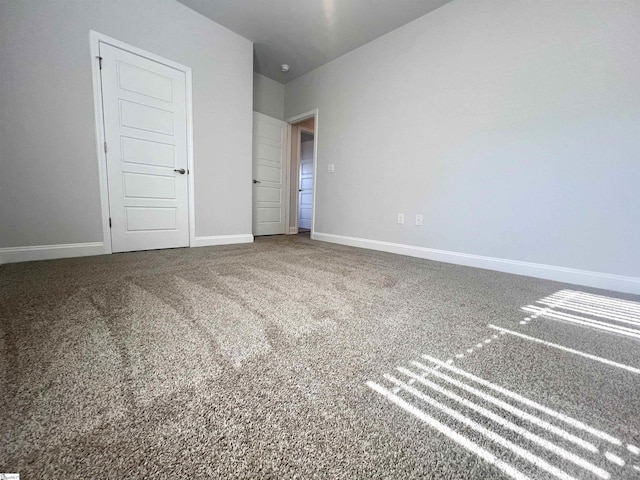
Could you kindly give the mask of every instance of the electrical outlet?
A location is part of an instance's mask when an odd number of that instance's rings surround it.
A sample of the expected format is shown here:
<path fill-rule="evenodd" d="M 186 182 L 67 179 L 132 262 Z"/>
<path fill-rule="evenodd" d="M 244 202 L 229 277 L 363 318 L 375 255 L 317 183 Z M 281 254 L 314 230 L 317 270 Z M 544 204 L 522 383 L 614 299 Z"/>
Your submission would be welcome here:
<path fill-rule="evenodd" d="M 421 214 L 417 214 L 416 217 L 415 224 L 418 226 L 422 226 L 423 224 L 423 215 Z"/>
<path fill-rule="evenodd" d="M 327 167 L 327 171 L 330 173 L 334 173 L 335 169 L 335 165 L 333 164 L 328 164 Z"/>
<path fill-rule="evenodd" d="M 404 224 L 404 214 L 400 213 L 399 213 L 397 217 L 397 223 L 400 224 Z"/>

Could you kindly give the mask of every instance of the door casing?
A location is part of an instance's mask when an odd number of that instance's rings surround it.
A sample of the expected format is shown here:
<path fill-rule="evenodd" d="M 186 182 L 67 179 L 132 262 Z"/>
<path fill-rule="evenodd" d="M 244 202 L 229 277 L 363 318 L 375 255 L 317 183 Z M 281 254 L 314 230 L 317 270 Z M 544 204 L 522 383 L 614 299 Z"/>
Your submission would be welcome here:
<path fill-rule="evenodd" d="M 319 119 L 319 111 L 316 107 L 316 109 L 297 115 L 290 117 L 285 120 L 289 125 L 289 136 L 291 136 L 291 125 L 314 117 L 314 137 L 313 156 L 314 160 L 313 169 L 313 181 L 312 204 L 312 217 L 310 238 L 314 240 L 315 230 L 317 186 L 318 145 Z M 295 188 L 296 194 L 299 187 L 298 185 L 299 179 L 294 182 L 290 182 L 290 188 Z M 297 214 L 295 231 L 289 233 L 296 233 L 298 227 Z M 298 163 L 296 171 L 298 171 L 300 167 Z M 287 151 L 291 153 L 290 147 Z"/>

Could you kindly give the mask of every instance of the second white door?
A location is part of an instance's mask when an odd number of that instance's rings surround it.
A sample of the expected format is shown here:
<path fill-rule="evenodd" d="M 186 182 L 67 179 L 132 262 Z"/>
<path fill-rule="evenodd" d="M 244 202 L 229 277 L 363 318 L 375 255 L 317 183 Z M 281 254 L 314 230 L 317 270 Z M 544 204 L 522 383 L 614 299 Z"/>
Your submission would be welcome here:
<path fill-rule="evenodd" d="M 101 71 L 108 179 L 112 248 L 114 252 L 180 247 L 189 246 L 188 181 L 186 102 L 186 75 L 182 71 L 104 43 L 100 43 Z"/>
<path fill-rule="evenodd" d="M 313 154 L 314 146 L 314 138 L 312 134 L 301 132 L 300 154 L 299 201 L 298 224 L 298 228 L 310 230 L 312 225 L 313 203 L 313 184 L 314 162 Z"/>
<path fill-rule="evenodd" d="M 258 113 L 254 111 L 253 136 L 253 234 L 257 236 L 264 235 L 282 234 L 286 233 L 287 227 L 286 220 L 288 191 L 287 186 L 286 152 L 287 124 L 280 120 Z"/>

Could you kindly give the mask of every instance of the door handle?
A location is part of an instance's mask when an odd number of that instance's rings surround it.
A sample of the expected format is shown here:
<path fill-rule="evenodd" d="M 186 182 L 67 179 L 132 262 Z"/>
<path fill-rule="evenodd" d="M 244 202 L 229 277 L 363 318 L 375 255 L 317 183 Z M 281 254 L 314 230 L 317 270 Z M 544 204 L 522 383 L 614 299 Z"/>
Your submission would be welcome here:
<path fill-rule="evenodd" d="M 261 181 L 254 179 L 253 178 L 253 183 L 256 184 L 261 183 Z"/>
<path fill-rule="evenodd" d="M 174 169 L 174 172 L 177 172 L 181 174 L 185 174 L 186 172 L 187 171 L 183 168 L 179 168 L 181 169 Z"/>
<path fill-rule="evenodd" d="M 300 189 L 299 188 L 299 192 L 302 192 L 304 190 Z"/>

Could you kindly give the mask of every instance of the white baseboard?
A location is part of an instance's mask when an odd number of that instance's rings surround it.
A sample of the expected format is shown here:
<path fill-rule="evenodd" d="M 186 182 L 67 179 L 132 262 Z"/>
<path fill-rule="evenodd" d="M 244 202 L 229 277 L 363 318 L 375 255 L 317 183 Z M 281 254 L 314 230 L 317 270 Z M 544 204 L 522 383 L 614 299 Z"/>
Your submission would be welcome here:
<path fill-rule="evenodd" d="M 0 264 L 53 259 L 98 255 L 106 254 L 103 242 L 86 243 L 64 244 L 0 248 Z M 252 234 L 241 234 L 239 235 L 225 235 L 202 237 L 196 237 L 194 247 L 244 243 L 252 243 L 254 239 Z"/>
<path fill-rule="evenodd" d="M 248 243 L 253 243 L 254 239 L 253 235 L 249 234 L 238 234 L 234 235 L 225 235 L 207 236 L 195 237 L 195 241 L 192 247 L 199 247 L 221 245 L 235 244 Z"/>
<path fill-rule="evenodd" d="M 288 234 L 289 233 L 290 234 L 297 234 L 298 232 L 298 227 L 291 227 L 290 226 Z"/>
<path fill-rule="evenodd" d="M 0 264 L 53 259 L 87 256 L 98 255 L 103 255 L 105 251 L 103 242 L 92 242 L 90 243 L 62 244 L 19 247 L 0 248 Z"/>
<path fill-rule="evenodd" d="M 521 275 L 598 288 L 634 294 L 640 294 L 640 278 L 541 264 L 476 255 L 374 240 L 315 232 L 312 238 L 316 240 L 369 249 L 455 264 L 492 270 Z"/>

